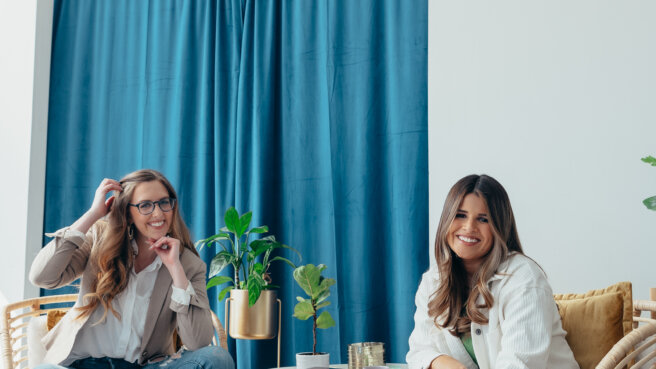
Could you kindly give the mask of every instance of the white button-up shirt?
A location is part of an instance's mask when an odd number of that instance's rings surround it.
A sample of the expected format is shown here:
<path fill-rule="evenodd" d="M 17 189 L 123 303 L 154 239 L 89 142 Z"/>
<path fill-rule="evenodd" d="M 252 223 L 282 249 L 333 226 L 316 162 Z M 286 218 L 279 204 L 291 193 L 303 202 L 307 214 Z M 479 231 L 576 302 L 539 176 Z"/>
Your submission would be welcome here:
<path fill-rule="evenodd" d="M 566 332 L 562 329 L 561 320 L 554 300 L 552 291 L 543 272 L 535 262 L 523 255 L 515 253 L 499 269 L 499 273 L 492 277 L 488 282 L 494 301 L 489 311 L 483 311 L 489 318 L 488 324 L 483 325 L 471 323 L 472 342 L 478 363 L 478 368 L 467 352 L 459 338 L 452 335 L 445 329 L 441 329 L 434 324 L 433 318 L 428 316 L 428 303 L 439 282 L 439 271 L 434 267 L 424 274 L 416 295 L 415 327 L 409 339 L 410 350 L 406 357 L 410 369 L 422 369 L 429 368 L 432 361 L 440 355 L 447 355 L 456 359 L 469 369 L 543 369 L 547 368 L 560 369 L 580 369 L 565 339 Z M 479 303 L 484 303 L 481 296 Z"/>
<path fill-rule="evenodd" d="M 137 274 L 132 267 L 127 287 L 112 300 L 112 307 L 121 315 L 119 319 L 109 310 L 103 322 L 99 322 L 105 310 L 99 305 L 93 312 L 86 323 L 77 336 L 70 355 L 61 365 L 66 366 L 78 359 L 89 357 L 102 357 L 121 358 L 129 362 L 134 362 L 139 358 L 142 339 L 150 300 L 158 273 L 163 264 L 158 255 L 153 262 Z M 189 305 L 191 296 L 195 294 L 191 283 L 189 283 L 186 290 L 172 286 L 172 292 L 171 299 L 183 305 Z M 132 241 L 133 251 L 138 252 L 136 242 Z M 85 237 L 82 233 L 78 232 L 80 236 Z"/>

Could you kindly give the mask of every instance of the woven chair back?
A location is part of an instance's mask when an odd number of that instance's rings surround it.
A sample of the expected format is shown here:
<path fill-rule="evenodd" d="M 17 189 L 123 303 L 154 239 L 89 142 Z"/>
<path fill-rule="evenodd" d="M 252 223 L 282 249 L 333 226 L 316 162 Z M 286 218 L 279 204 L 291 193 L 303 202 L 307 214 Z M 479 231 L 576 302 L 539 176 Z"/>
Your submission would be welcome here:
<path fill-rule="evenodd" d="M 77 298 L 78 294 L 67 294 L 65 295 L 47 296 L 25 300 L 6 305 L 0 309 L 0 367 L 8 369 L 28 369 L 28 359 L 27 330 L 30 320 L 47 314 L 51 310 L 69 310 Z M 224 328 L 222 324 L 214 312 L 212 312 L 212 323 L 216 333 L 212 340 L 212 345 L 217 345 L 217 336 L 219 345 L 227 350 L 227 337 Z"/>

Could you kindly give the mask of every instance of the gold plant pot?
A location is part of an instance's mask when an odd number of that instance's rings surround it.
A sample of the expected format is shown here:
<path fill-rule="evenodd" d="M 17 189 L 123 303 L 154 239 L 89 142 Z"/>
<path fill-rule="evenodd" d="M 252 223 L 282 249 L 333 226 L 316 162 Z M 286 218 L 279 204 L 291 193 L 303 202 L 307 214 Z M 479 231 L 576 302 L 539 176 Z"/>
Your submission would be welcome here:
<path fill-rule="evenodd" d="M 280 301 L 276 297 L 276 291 L 272 290 L 263 290 L 258 300 L 253 306 L 249 307 L 248 294 L 248 290 L 234 289 L 230 291 L 230 296 L 226 301 L 226 314 L 230 316 L 225 318 L 229 323 L 229 334 L 232 338 L 241 339 L 271 339 L 275 337 L 278 329 L 279 331 L 279 309 Z"/>

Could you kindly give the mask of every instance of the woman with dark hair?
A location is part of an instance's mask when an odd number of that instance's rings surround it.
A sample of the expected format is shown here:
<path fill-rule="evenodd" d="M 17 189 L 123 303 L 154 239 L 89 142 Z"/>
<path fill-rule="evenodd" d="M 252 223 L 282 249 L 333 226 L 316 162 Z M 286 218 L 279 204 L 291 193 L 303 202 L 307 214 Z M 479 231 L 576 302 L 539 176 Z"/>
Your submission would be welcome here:
<path fill-rule="evenodd" d="M 519 239 L 511 205 L 505 189 L 493 178 L 486 175 L 470 175 L 459 180 L 451 189 L 446 199 L 438 227 L 434 249 L 436 265 L 424 274 L 416 295 L 415 327 L 409 339 L 410 349 L 406 358 L 410 369 L 459 369 L 546 368 L 569 369 L 579 368 L 567 343 L 551 288 L 542 269 L 531 259 L 524 255 Z"/>
<path fill-rule="evenodd" d="M 188 230 L 179 213 L 178 198 L 171 184 L 161 173 L 153 170 L 140 170 L 129 174 L 119 181 L 105 178 L 97 188 L 91 208 L 70 226 L 48 235 L 55 238 L 40 251 L 33 263 L 30 272 L 30 282 L 43 288 L 51 289 L 67 285 L 81 277 L 80 292 L 75 305 L 43 339 L 47 351 L 44 362 L 36 368 L 135 368 L 143 366 L 150 368 L 234 368 L 234 363 L 228 352 L 219 347 L 209 346 L 213 335 L 210 307 L 206 292 L 205 275 L 206 267 L 194 247 Z M 187 349 L 174 353 L 173 333 L 175 329 Z M 113 191 L 113 195 L 106 200 L 107 195 Z"/>

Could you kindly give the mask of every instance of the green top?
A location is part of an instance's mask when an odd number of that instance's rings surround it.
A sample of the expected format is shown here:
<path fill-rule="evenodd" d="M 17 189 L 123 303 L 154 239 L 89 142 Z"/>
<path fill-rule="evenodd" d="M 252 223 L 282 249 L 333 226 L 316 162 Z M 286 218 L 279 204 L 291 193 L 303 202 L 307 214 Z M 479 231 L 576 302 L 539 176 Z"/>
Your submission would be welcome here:
<path fill-rule="evenodd" d="M 475 353 L 474 351 L 471 333 L 467 333 L 460 336 L 460 338 L 466 350 L 476 365 L 478 365 Z"/>

